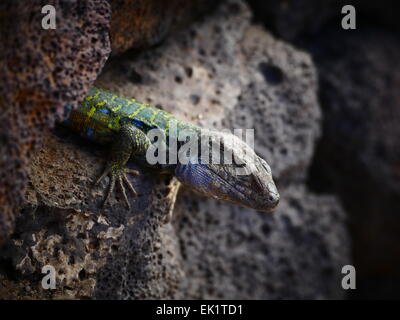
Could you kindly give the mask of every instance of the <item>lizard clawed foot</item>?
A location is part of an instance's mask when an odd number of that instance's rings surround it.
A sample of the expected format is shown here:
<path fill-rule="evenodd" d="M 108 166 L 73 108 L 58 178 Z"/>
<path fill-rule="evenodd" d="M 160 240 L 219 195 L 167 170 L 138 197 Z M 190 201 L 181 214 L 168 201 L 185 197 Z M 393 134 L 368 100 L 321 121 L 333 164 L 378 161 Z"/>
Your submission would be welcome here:
<path fill-rule="evenodd" d="M 136 191 L 128 179 L 126 175 L 127 173 L 135 175 L 139 175 L 138 171 L 123 167 L 114 165 L 115 166 L 109 166 L 103 173 L 95 183 L 94 185 L 98 185 L 107 175 L 110 175 L 111 180 L 109 186 L 106 196 L 102 204 L 103 207 L 109 199 L 111 194 L 115 188 L 115 184 L 118 183 L 120 189 L 121 189 L 124 199 L 126 205 L 129 210 L 130 206 L 126 193 L 125 188 L 123 183 L 125 183 L 134 196 L 138 196 Z"/>

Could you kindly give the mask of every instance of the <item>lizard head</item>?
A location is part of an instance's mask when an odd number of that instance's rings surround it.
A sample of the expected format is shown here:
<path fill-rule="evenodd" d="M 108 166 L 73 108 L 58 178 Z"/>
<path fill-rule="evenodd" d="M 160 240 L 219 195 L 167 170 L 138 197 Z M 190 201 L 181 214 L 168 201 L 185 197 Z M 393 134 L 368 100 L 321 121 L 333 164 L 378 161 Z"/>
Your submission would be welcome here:
<path fill-rule="evenodd" d="M 208 163 L 204 163 L 204 157 L 201 159 L 193 157 L 185 164 L 178 163 L 175 172 L 176 176 L 184 185 L 188 185 L 193 189 L 202 194 L 254 209 L 260 211 L 273 211 L 279 203 L 280 196 L 273 180 L 270 167 L 265 160 L 256 155 L 252 148 L 239 138 L 231 134 L 213 131 L 209 131 L 206 135 L 207 141 L 206 146 L 212 155 L 212 159 L 208 156 L 205 158 L 209 159 Z M 219 161 L 215 161 L 214 155 L 219 153 Z M 204 134 L 202 134 L 202 143 L 204 143 Z"/>

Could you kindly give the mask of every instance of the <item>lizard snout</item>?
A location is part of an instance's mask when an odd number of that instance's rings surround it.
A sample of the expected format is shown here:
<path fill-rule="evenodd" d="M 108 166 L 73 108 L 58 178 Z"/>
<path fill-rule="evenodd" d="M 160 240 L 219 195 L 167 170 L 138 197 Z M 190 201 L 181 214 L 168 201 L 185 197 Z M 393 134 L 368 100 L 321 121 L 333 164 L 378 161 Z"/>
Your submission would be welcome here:
<path fill-rule="evenodd" d="M 268 197 L 268 202 L 271 207 L 272 207 L 272 209 L 276 208 L 279 203 L 280 199 L 280 197 L 279 193 L 271 193 Z"/>

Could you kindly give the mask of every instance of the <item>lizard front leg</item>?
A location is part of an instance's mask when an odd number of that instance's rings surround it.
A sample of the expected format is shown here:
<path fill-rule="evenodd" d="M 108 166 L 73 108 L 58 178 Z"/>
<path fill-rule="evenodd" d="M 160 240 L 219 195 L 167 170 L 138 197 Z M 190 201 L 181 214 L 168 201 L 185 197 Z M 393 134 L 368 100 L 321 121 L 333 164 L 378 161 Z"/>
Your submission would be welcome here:
<path fill-rule="evenodd" d="M 126 205 L 130 210 L 130 205 L 125 191 L 124 182 L 128 187 L 129 189 L 136 197 L 137 193 L 125 174 L 128 174 L 140 175 L 138 171 L 126 168 L 126 164 L 131 156 L 145 154 L 147 149 L 150 145 L 150 142 L 144 132 L 132 125 L 124 125 L 116 135 L 114 143 L 112 144 L 110 157 L 103 173 L 94 184 L 96 185 L 108 175 L 110 175 L 110 184 L 104 200 L 102 206 L 107 202 L 117 183 L 123 195 Z"/>

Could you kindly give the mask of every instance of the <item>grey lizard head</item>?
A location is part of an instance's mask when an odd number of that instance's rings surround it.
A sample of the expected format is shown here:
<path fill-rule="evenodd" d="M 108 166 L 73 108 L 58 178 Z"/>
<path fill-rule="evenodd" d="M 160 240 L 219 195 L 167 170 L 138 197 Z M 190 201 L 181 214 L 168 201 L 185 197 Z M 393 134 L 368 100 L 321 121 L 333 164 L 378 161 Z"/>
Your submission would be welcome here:
<path fill-rule="evenodd" d="M 279 203 L 280 196 L 273 180 L 271 169 L 265 160 L 256 155 L 252 148 L 243 141 L 234 135 L 226 133 L 208 130 L 206 133 L 202 132 L 202 137 L 201 142 L 204 143 L 204 138 L 209 138 L 205 145 L 210 150 L 214 150 L 212 158 L 203 156 L 202 161 L 199 157 L 190 159 L 189 163 L 185 164 L 178 163 L 175 172 L 176 176 L 183 184 L 188 186 L 200 193 L 218 199 L 223 200 L 254 209 L 260 211 L 273 211 Z M 219 153 L 220 162 L 215 160 L 214 155 Z M 206 157 L 209 163 L 203 163 Z M 228 157 L 231 153 L 232 157 Z"/>

